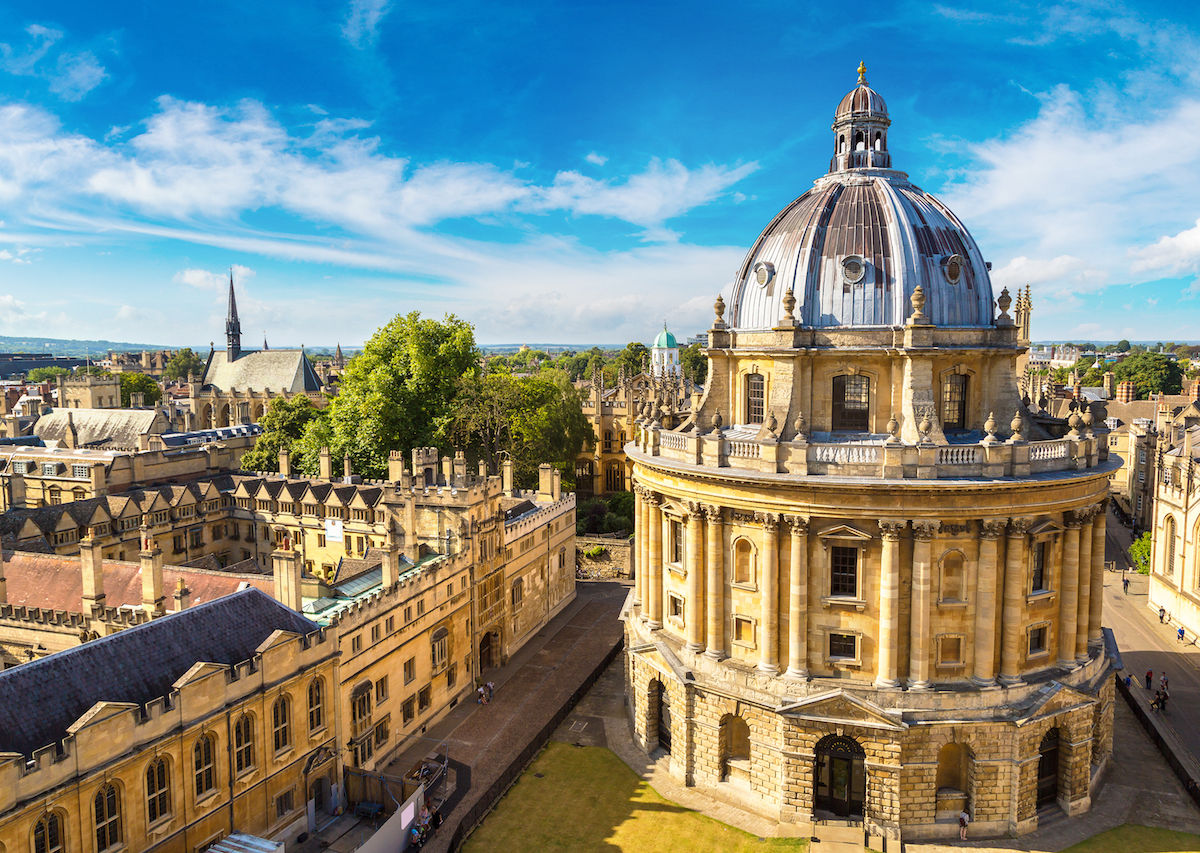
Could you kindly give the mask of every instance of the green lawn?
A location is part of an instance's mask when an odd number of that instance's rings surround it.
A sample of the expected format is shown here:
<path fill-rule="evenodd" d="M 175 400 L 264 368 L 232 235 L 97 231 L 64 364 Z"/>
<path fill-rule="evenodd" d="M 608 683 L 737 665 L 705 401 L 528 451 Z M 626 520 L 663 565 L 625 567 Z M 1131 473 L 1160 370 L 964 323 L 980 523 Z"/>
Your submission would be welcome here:
<path fill-rule="evenodd" d="M 552 741 L 468 840 L 464 849 L 469 853 L 500 851 L 627 851 L 631 853 L 689 853 L 704 851 L 806 851 L 805 839 L 769 839 L 765 841 L 663 799 L 613 753 L 600 747 L 580 747 Z"/>
<path fill-rule="evenodd" d="M 1197 853 L 1200 849 L 1200 836 L 1188 833 L 1132 824 L 1126 824 L 1109 831 L 1102 833 L 1069 848 L 1062 853 Z"/>

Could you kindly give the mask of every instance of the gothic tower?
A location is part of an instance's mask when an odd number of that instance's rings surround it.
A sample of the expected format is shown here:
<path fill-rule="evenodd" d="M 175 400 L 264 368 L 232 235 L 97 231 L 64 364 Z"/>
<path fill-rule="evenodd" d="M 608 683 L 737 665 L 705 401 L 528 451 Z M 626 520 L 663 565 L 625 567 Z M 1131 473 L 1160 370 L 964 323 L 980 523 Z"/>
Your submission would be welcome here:
<path fill-rule="evenodd" d="M 231 362 L 239 358 L 241 351 L 241 330 L 237 310 L 232 272 L 230 276 L 226 325 L 227 347 L 227 358 Z"/>

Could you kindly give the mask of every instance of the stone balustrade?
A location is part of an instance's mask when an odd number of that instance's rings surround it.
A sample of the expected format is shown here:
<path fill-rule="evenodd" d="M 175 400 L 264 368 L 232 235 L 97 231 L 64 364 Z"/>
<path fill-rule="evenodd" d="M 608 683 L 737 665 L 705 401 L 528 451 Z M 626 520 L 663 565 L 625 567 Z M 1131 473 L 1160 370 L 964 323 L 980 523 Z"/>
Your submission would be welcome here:
<path fill-rule="evenodd" d="M 1092 434 L 1041 441 L 986 440 L 972 444 L 907 444 L 870 441 L 819 442 L 762 440 L 743 431 L 714 431 L 704 434 L 640 425 L 626 452 L 697 465 L 782 474 L 844 476 L 883 479 L 989 479 L 1094 468 L 1102 461 L 1101 442 Z"/>

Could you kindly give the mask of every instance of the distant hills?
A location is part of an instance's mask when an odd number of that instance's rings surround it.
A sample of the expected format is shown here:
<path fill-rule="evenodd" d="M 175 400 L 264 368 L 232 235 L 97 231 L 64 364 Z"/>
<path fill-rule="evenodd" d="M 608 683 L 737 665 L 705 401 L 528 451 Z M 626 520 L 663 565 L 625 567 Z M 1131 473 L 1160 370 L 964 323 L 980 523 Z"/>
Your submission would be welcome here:
<path fill-rule="evenodd" d="M 208 343 L 198 344 L 154 344 L 112 341 L 104 339 L 95 340 L 7 336 L 0 335 L 0 352 L 13 352 L 100 359 L 110 352 L 140 352 L 144 350 L 176 349 L 189 346 L 199 355 L 204 356 L 208 351 Z M 305 346 L 306 352 L 316 355 L 332 355 L 336 346 Z M 362 348 L 356 347 L 343 347 L 347 357 Z"/>

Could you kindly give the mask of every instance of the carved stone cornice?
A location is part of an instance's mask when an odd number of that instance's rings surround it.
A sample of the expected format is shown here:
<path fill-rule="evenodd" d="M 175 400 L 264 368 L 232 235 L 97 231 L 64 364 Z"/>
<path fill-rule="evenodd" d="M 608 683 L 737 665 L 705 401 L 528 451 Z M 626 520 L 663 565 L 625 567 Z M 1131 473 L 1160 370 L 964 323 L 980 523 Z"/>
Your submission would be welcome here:
<path fill-rule="evenodd" d="M 1034 519 L 1030 517 L 1019 517 L 1010 519 L 1008 536 L 1016 538 L 1025 536 L 1033 525 Z"/>
<path fill-rule="evenodd" d="M 980 537 L 983 539 L 996 539 L 1003 535 L 1008 524 L 1008 518 L 990 518 L 980 520 Z"/>
<path fill-rule="evenodd" d="M 968 522 L 946 522 L 942 524 L 941 530 L 942 536 L 957 536 L 964 535 L 970 532 L 972 525 Z"/>
<path fill-rule="evenodd" d="M 913 536 L 916 541 L 927 541 L 932 539 L 934 535 L 940 531 L 941 526 L 941 522 L 937 520 L 920 519 L 912 521 Z"/>
<path fill-rule="evenodd" d="M 793 536 L 802 536 L 808 533 L 810 520 L 808 516 L 798 515 L 784 515 L 783 520 L 788 525 Z"/>
<path fill-rule="evenodd" d="M 714 505 L 703 505 L 702 509 L 708 523 L 713 524 L 720 524 L 723 520 L 723 507 Z"/>
<path fill-rule="evenodd" d="M 894 519 L 880 519 L 878 525 L 883 539 L 891 541 L 897 541 L 901 538 L 907 527 L 908 522 L 904 520 Z"/>

